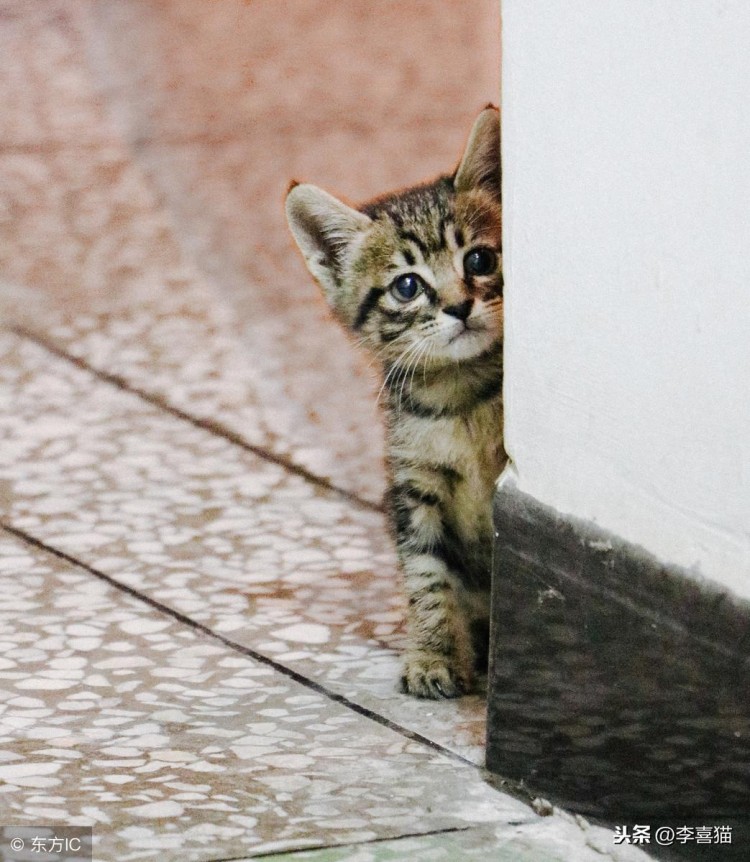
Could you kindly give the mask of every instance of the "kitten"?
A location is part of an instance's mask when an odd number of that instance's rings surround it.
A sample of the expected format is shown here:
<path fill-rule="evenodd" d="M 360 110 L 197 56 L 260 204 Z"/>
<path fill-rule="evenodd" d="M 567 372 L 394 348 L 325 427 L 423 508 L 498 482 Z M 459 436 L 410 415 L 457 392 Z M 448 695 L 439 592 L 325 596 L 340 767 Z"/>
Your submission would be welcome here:
<path fill-rule="evenodd" d="M 486 659 L 492 538 L 491 501 L 494 483 L 506 460 L 502 442 L 502 349 L 503 293 L 498 110 L 490 106 L 478 116 L 457 171 L 427 184 L 383 197 L 354 210 L 313 185 L 292 185 L 285 202 L 289 226 L 311 272 L 340 321 L 369 347 L 382 365 L 387 421 L 388 505 L 408 599 L 408 646 L 404 659 L 402 689 L 421 698 L 451 698 L 470 690 L 476 660 Z"/>

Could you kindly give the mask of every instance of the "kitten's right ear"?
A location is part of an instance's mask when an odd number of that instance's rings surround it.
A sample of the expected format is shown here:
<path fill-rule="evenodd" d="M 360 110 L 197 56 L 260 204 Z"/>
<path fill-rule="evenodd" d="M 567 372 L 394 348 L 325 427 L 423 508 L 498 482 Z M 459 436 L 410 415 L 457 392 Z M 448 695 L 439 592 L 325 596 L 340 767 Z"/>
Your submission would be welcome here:
<path fill-rule="evenodd" d="M 311 273 L 323 289 L 329 302 L 336 307 L 338 298 L 336 294 L 340 281 L 340 267 L 345 249 L 373 223 L 366 215 L 353 209 L 326 192 L 310 184 L 299 184 L 290 188 L 286 198 L 285 208 L 289 227 Z"/>
<path fill-rule="evenodd" d="M 501 195 L 500 148 L 500 117 L 498 109 L 489 104 L 479 115 L 473 126 L 460 164 L 454 178 L 454 186 L 458 192 L 469 191 L 474 188 L 485 188 L 500 200 Z"/>

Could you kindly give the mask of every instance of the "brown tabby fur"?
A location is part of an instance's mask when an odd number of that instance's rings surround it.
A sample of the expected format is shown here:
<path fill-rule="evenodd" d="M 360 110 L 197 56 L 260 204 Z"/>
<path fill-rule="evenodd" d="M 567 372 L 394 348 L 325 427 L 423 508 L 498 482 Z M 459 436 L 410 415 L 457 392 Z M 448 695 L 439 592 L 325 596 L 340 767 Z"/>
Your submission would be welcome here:
<path fill-rule="evenodd" d="M 404 659 L 402 688 L 419 697 L 453 697 L 470 690 L 475 665 L 486 651 L 492 539 L 491 500 L 494 483 L 506 460 L 502 442 L 502 345 L 503 295 L 498 111 L 490 106 L 476 120 L 457 172 L 353 209 L 312 185 L 295 185 L 288 194 L 286 205 L 289 226 L 311 272 L 340 321 L 374 353 L 382 367 L 387 420 L 388 504 L 408 600 L 408 647 Z"/>

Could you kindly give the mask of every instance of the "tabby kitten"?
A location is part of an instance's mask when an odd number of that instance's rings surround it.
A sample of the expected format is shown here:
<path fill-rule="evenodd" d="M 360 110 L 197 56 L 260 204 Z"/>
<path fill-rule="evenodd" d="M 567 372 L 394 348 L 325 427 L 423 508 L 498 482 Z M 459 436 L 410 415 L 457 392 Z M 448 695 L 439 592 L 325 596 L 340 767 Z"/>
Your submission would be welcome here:
<path fill-rule="evenodd" d="M 491 500 L 494 483 L 506 460 L 502 442 L 502 345 L 503 295 L 499 145 L 499 114 L 490 106 L 478 116 L 456 173 L 353 209 L 313 185 L 293 185 L 286 198 L 287 221 L 309 269 L 340 321 L 369 347 L 382 365 L 387 421 L 388 504 L 408 600 L 408 646 L 404 659 L 402 689 L 421 698 L 452 698 L 470 690 L 476 659 L 486 657 L 492 541 Z"/>

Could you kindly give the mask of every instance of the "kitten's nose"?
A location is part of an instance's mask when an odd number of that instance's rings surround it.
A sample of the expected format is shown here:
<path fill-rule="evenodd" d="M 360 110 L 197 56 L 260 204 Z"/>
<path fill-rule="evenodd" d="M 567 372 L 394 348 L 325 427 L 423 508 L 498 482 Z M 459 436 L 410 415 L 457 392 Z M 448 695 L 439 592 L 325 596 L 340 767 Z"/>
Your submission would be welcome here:
<path fill-rule="evenodd" d="M 444 313 L 455 317 L 464 322 L 465 322 L 470 314 L 474 301 L 472 297 L 458 304 L 443 308 Z"/>

